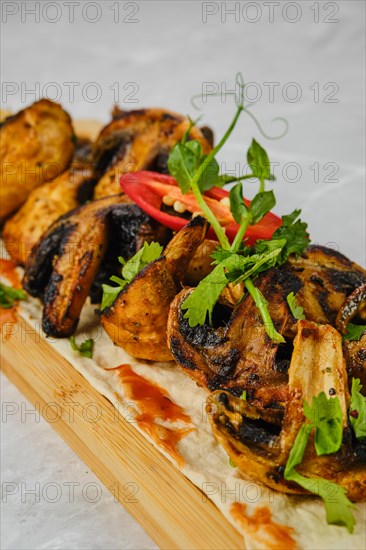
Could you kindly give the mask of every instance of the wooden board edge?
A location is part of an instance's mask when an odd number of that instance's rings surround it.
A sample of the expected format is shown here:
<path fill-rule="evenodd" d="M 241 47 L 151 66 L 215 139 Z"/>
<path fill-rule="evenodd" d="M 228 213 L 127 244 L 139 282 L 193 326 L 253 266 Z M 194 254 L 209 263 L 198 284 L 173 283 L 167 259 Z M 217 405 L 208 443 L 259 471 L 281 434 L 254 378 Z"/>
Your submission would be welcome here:
<path fill-rule="evenodd" d="M 1 345 L 1 367 L 4 373 L 33 405 L 40 406 L 42 412 L 47 403 L 57 403 L 62 413 L 59 421 L 50 424 L 62 437 L 146 531 L 160 548 L 213 549 L 229 548 L 235 550 L 244 548 L 243 538 L 221 513 L 212 502 L 204 498 L 203 493 L 195 486 L 157 450 L 127 421 L 120 415 L 113 405 L 94 389 L 74 368 L 23 321 L 26 327 L 26 339 L 23 331 L 16 331 L 10 339 Z M 97 423 L 86 421 L 80 410 L 90 403 L 96 403 L 102 414 Z M 125 488 L 130 482 L 138 485 L 138 499 L 130 499 Z M 75 406 L 75 414 L 70 422 L 70 403 Z"/>

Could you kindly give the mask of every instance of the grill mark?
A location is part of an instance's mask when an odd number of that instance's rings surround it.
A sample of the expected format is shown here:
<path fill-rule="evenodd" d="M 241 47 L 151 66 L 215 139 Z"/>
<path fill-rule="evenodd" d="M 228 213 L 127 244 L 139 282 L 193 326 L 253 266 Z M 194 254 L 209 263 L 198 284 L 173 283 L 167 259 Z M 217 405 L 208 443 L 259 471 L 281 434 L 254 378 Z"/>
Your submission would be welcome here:
<path fill-rule="evenodd" d="M 33 296 L 38 297 L 42 297 L 44 290 L 47 285 L 52 273 L 54 256 L 60 253 L 60 249 L 64 248 L 66 242 L 70 234 L 75 229 L 76 225 L 69 223 L 61 223 L 54 228 L 42 241 L 31 257 L 26 267 L 23 283 L 24 288 Z"/>
<path fill-rule="evenodd" d="M 336 291 L 341 292 L 347 295 L 351 294 L 356 288 L 366 282 L 366 277 L 360 272 L 353 270 L 346 271 L 342 271 L 335 269 L 327 269 L 327 273 L 328 273 L 333 286 Z"/>
<path fill-rule="evenodd" d="M 211 327 L 206 325 L 198 325 L 195 327 L 190 327 L 188 320 L 184 318 L 184 311 L 179 307 L 178 321 L 179 323 L 179 330 L 187 342 L 193 346 L 208 348 L 213 348 L 225 342 L 225 338 L 219 336 L 215 330 Z"/>
<path fill-rule="evenodd" d="M 323 311 L 329 320 L 331 320 L 331 323 L 334 324 L 336 315 L 336 312 L 329 306 L 328 301 L 329 292 L 326 290 L 322 290 L 324 291 L 321 291 L 316 294 L 317 298 L 318 301 Z"/>
<path fill-rule="evenodd" d="M 170 338 L 170 350 L 172 354 L 179 364 L 184 368 L 191 370 L 196 370 L 197 368 L 195 363 L 191 359 L 187 358 L 185 354 L 182 350 L 180 340 L 174 337 Z"/>
<path fill-rule="evenodd" d="M 240 354 L 239 350 L 234 348 L 235 349 L 230 349 L 226 355 L 217 357 L 211 359 L 211 363 L 220 367 L 219 376 L 223 378 L 224 381 L 227 381 L 235 368 L 240 358 Z"/>

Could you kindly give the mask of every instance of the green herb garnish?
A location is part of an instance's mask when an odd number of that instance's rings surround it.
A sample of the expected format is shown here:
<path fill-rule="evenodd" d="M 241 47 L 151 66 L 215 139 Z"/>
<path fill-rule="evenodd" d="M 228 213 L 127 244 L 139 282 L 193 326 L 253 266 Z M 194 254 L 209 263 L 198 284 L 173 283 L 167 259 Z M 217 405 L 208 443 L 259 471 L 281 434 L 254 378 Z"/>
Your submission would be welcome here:
<path fill-rule="evenodd" d="M 7 285 L 0 283 L 0 307 L 7 309 L 13 307 L 15 302 L 21 300 L 25 300 L 27 296 L 25 291 L 21 289 L 16 289 Z"/>
<path fill-rule="evenodd" d="M 359 379 L 352 378 L 352 384 L 351 395 L 349 411 L 349 419 L 355 434 L 356 438 L 361 439 L 366 438 L 366 399 L 361 393 L 362 386 Z"/>
<path fill-rule="evenodd" d="M 75 336 L 71 336 L 70 338 L 70 342 L 71 348 L 75 351 L 79 352 L 80 355 L 85 357 L 92 358 L 93 356 L 94 340 L 92 339 L 88 339 L 86 340 L 82 343 L 80 345 L 76 344 Z"/>
<path fill-rule="evenodd" d="M 347 498 L 345 489 L 337 484 L 321 478 L 308 478 L 296 471 L 295 467 L 301 464 L 311 431 L 315 428 L 315 437 L 314 442 L 316 451 L 318 455 L 330 454 L 338 451 L 341 445 L 343 433 L 342 426 L 342 412 L 338 397 L 328 399 L 322 391 L 318 396 L 313 398 L 312 405 L 304 402 L 304 412 L 308 422 L 304 423 L 298 433 L 294 444 L 291 450 L 284 474 L 285 480 L 294 481 L 308 491 L 321 497 L 325 503 L 327 522 L 330 524 L 345 525 L 351 534 L 355 524 L 355 519 L 351 511 L 355 507 Z"/>
<path fill-rule="evenodd" d="M 122 257 L 118 258 L 120 263 L 123 265 L 122 270 L 122 277 L 113 276 L 109 279 L 113 282 L 117 283 L 118 286 L 113 286 L 105 284 L 102 285 L 103 290 L 103 294 L 101 306 L 101 311 L 112 305 L 115 300 L 126 285 L 130 283 L 135 276 L 148 264 L 160 257 L 163 248 L 159 243 L 153 242 L 149 244 L 145 241 L 143 247 L 129 260 L 126 263 Z"/>
<path fill-rule="evenodd" d="M 358 341 L 364 333 L 366 330 L 366 325 L 356 325 L 352 323 L 348 323 L 347 327 L 347 331 L 345 335 L 343 335 L 343 341 Z"/>
<path fill-rule="evenodd" d="M 210 223 L 217 236 L 220 245 L 213 255 L 215 268 L 196 288 L 182 304 L 182 308 L 191 327 L 204 324 L 208 320 L 211 325 L 213 309 L 222 291 L 228 283 L 237 284 L 243 281 L 246 289 L 252 297 L 260 312 L 268 337 L 279 343 L 285 341 L 275 328 L 268 310 L 268 304 L 262 293 L 253 285 L 253 280 L 261 271 L 280 265 L 285 262 L 290 254 L 300 255 L 310 242 L 306 229 L 307 225 L 298 218 L 301 210 L 296 210 L 291 214 L 282 218 L 282 225 L 274 234 L 270 241 L 260 241 L 252 248 L 243 246 L 243 241 L 248 227 L 257 224 L 276 204 L 274 192 L 265 190 L 265 182 L 276 180 L 271 173 L 269 157 L 263 147 L 254 139 L 247 153 L 247 161 L 252 173 L 238 178 L 225 174 L 219 175 L 219 166 L 215 158 L 226 142 L 233 131 L 242 112 L 246 112 L 259 124 L 244 104 L 244 84 L 237 80 L 241 90 L 241 95 L 235 115 L 227 131 L 214 149 L 207 155 L 203 155 L 200 143 L 194 140 L 187 141 L 187 132 L 182 141 L 173 148 L 168 161 L 169 172 L 176 180 L 183 194 L 193 193 L 201 210 Z M 239 182 L 230 190 L 230 210 L 239 227 L 233 243 L 230 244 L 223 228 L 205 201 L 203 193 L 214 186 L 220 186 L 233 181 Z M 259 189 L 248 207 L 244 201 L 241 180 L 254 179 L 259 180 Z"/>
<path fill-rule="evenodd" d="M 253 279 L 262 272 L 282 264 L 288 257 L 292 253 L 300 255 L 309 242 L 308 238 L 297 239 L 296 244 L 290 240 L 293 233 L 297 232 L 299 238 L 300 230 L 297 224 L 301 224 L 305 236 L 307 225 L 296 219 L 300 211 L 296 211 L 288 216 L 284 216 L 287 231 L 282 232 L 283 238 L 276 238 L 278 229 L 270 240 L 260 240 L 252 247 L 241 247 L 237 252 L 233 252 L 234 244 L 229 250 L 219 247 L 213 252 L 212 257 L 216 266 L 209 276 L 203 279 L 182 305 L 182 309 L 187 310 L 185 314 L 190 326 L 203 325 L 208 317 L 211 324 L 213 309 L 222 291 L 228 283 L 237 284 L 244 281 L 246 290 L 250 293 L 261 314 L 267 335 L 275 342 L 282 343 L 286 340 L 276 331 L 269 313 L 266 299 L 253 283 Z M 292 229 L 296 225 L 296 230 Z"/>
<path fill-rule="evenodd" d="M 303 307 L 299 305 L 293 292 L 292 292 L 287 295 L 286 300 L 289 306 L 291 313 L 295 319 L 300 320 L 305 320 L 306 316 L 305 318 Z"/>

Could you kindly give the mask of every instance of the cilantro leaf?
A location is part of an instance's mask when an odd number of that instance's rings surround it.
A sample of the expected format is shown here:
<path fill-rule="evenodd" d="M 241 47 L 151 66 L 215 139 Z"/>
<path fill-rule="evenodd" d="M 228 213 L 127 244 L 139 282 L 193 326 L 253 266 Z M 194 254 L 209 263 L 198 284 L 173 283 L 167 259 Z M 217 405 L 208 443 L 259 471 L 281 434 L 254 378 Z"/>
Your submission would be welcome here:
<path fill-rule="evenodd" d="M 305 320 L 306 316 L 305 318 L 303 307 L 298 304 L 296 298 L 295 294 L 292 292 L 287 295 L 286 300 L 289 306 L 291 313 L 295 319 L 301 320 Z"/>
<path fill-rule="evenodd" d="M 297 258 L 302 254 L 309 244 L 309 236 L 307 230 L 307 224 L 297 219 L 301 212 L 301 210 L 297 209 L 290 214 L 282 216 L 282 224 L 274 233 L 272 237 L 274 239 L 286 239 L 286 244 L 281 254 L 281 263 L 285 263 L 285 262 L 291 254 L 295 254 Z"/>
<path fill-rule="evenodd" d="M 282 335 L 277 332 L 275 328 L 272 320 L 269 313 L 268 308 L 268 303 L 262 293 L 259 289 L 255 287 L 250 279 L 246 279 L 245 284 L 246 287 L 253 299 L 261 315 L 267 335 L 276 343 L 285 343 L 285 340 Z"/>
<path fill-rule="evenodd" d="M 252 226 L 257 223 L 275 206 L 276 202 L 275 197 L 273 191 L 266 191 L 258 193 L 251 202 L 249 210 L 252 218 L 251 223 Z"/>
<path fill-rule="evenodd" d="M 347 327 L 347 331 L 345 335 L 343 335 L 343 341 L 358 341 L 364 333 L 366 330 L 366 325 L 356 325 L 352 323 L 348 323 Z"/>
<path fill-rule="evenodd" d="M 337 484 L 321 478 L 308 478 L 302 475 L 294 469 L 285 472 L 285 478 L 290 481 L 293 481 L 308 491 L 321 497 L 325 505 L 327 523 L 346 526 L 349 532 L 353 533 L 355 523 L 355 519 L 351 511 L 356 506 L 347 498 L 345 489 Z"/>
<path fill-rule="evenodd" d="M 150 243 L 144 242 L 143 247 L 131 258 L 127 262 L 122 258 L 118 258 L 120 263 L 123 265 L 122 270 L 122 278 L 115 276 L 110 277 L 111 282 L 116 282 L 118 286 L 113 286 L 106 284 L 102 284 L 103 293 L 101 307 L 102 312 L 106 307 L 110 307 L 126 285 L 130 283 L 137 274 L 148 264 L 160 257 L 163 247 L 158 243 L 154 242 Z"/>
<path fill-rule="evenodd" d="M 342 417 L 342 413 L 339 397 L 327 398 L 323 391 L 318 396 L 313 398 L 311 406 L 306 402 L 304 404 L 304 413 L 307 419 L 311 422 L 311 426 L 316 428 L 315 438 L 314 442 L 316 451 L 319 456 L 333 453 L 338 451 L 341 445 L 343 436 Z"/>
<path fill-rule="evenodd" d="M 269 180 L 274 179 L 270 172 L 270 162 L 267 153 L 255 139 L 253 139 L 250 147 L 247 153 L 247 160 L 250 167 L 252 169 L 253 175 L 257 177 L 261 180 Z"/>
<path fill-rule="evenodd" d="M 103 293 L 102 297 L 102 301 L 100 310 L 103 311 L 106 307 L 110 307 L 117 298 L 120 293 L 126 285 L 128 281 L 124 281 L 123 285 L 116 286 L 112 286 L 107 284 L 102 284 Z"/>
<path fill-rule="evenodd" d="M 366 399 L 361 393 L 362 386 L 359 379 L 352 378 L 352 382 L 351 397 L 350 402 L 349 419 L 353 429 L 355 433 L 356 438 L 361 439 L 366 438 Z"/>
<path fill-rule="evenodd" d="M 122 269 L 122 276 L 129 284 L 135 276 L 147 265 L 158 258 L 161 255 L 163 248 L 159 243 L 153 242 L 149 244 L 145 241 L 143 247 L 129 260 L 125 264 Z"/>
<path fill-rule="evenodd" d="M 288 460 L 286 466 L 284 474 L 285 479 L 289 479 L 289 474 L 297 465 L 301 464 L 303 457 L 307 444 L 309 436 L 313 428 L 313 426 L 309 424 L 303 424 L 300 429 L 297 435 L 293 446 L 290 452 Z"/>
<path fill-rule="evenodd" d="M 286 480 L 293 481 L 310 492 L 319 496 L 323 499 L 326 508 L 327 522 L 331 524 L 345 525 L 351 534 L 355 524 L 355 519 L 351 511 L 354 506 L 347 497 L 345 489 L 337 484 L 321 478 L 307 478 L 294 469 L 301 464 L 311 431 L 316 428 L 315 443 L 317 455 L 328 454 L 338 451 L 342 441 L 342 414 L 338 397 L 328 399 L 323 391 L 318 396 L 313 398 L 312 405 L 304 403 L 304 412 L 306 417 L 310 422 L 302 425 L 298 433 L 288 459 L 285 469 L 284 476 Z"/>
<path fill-rule="evenodd" d="M 240 182 L 234 186 L 230 191 L 230 209 L 236 223 L 240 224 L 242 220 L 248 213 L 248 209 L 244 203 L 243 194 L 243 186 Z"/>
<path fill-rule="evenodd" d="M 2 283 L 0 283 L 0 306 L 5 309 L 13 307 L 14 303 L 19 300 L 25 300 L 27 296 L 26 292 L 21 289 L 16 289 Z"/>
<path fill-rule="evenodd" d="M 70 339 L 70 343 L 71 347 L 74 351 L 78 351 L 80 355 L 85 357 L 92 358 L 93 356 L 94 340 L 92 339 L 88 339 L 81 343 L 80 345 L 76 344 L 75 336 L 71 336 Z"/>
<path fill-rule="evenodd" d="M 227 279 L 225 275 L 225 271 L 223 265 L 219 264 L 208 276 L 203 279 L 183 303 L 181 307 L 183 310 L 187 310 L 183 318 L 187 318 L 190 326 L 194 327 L 198 325 L 204 325 L 208 316 L 210 325 L 212 322 L 212 315 L 213 309 L 222 291 L 228 283 Z"/>
<path fill-rule="evenodd" d="M 280 241 L 262 241 L 260 247 L 261 253 L 256 255 L 256 249 L 245 247 L 237 253 L 219 248 L 216 249 L 211 255 L 217 268 L 221 267 L 225 274 L 226 284 L 230 282 L 235 285 L 244 280 L 247 289 L 250 293 L 256 304 L 262 317 L 267 335 L 275 341 L 279 343 L 285 341 L 281 335 L 276 331 L 268 310 L 268 304 L 263 295 L 251 282 L 250 277 L 255 276 L 276 264 L 277 258 L 286 242 L 286 240 Z M 204 285 L 207 278 L 202 280 L 190 297 L 194 295 L 195 315 L 190 313 L 185 315 L 191 319 L 191 326 L 204 323 L 207 315 L 207 304 L 209 304 L 209 310 L 212 312 L 213 307 L 225 285 L 222 279 L 221 292 L 216 292 L 211 296 L 208 302 L 209 286 Z M 196 314 L 200 309 L 201 315 Z"/>
<path fill-rule="evenodd" d="M 240 399 L 244 400 L 245 402 L 247 399 L 247 394 L 246 390 L 243 390 L 242 394 L 240 395 Z"/>

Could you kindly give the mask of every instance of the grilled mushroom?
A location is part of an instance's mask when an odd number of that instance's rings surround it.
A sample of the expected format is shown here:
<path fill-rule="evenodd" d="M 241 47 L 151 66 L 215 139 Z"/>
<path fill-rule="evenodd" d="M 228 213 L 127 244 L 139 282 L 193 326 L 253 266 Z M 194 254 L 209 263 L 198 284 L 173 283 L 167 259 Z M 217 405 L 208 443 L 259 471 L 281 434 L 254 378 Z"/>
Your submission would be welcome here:
<path fill-rule="evenodd" d="M 32 190 L 42 184 L 52 180 L 67 169 L 71 161 L 74 150 L 73 137 L 74 133 L 70 118 L 60 105 L 46 99 L 42 99 L 13 116 L 6 118 L 1 124 L 1 155 L 0 221 L 5 218 L 23 204 Z"/>
<path fill-rule="evenodd" d="M 76 208 L 82 202 L 90 197 L 87 192 L 92 175 L 90 155 L 92 144 L 89 140 L 83 140 L 78 142 L 71 168 L 52 181 L 44 184 L 32 191 L 23 205 L 13 216 L 6 221 L 3 232 L 3 237 L 8 253 L 19 265 L 24 265 L 28 258 L 33 247 L 45 232 L 59 217 Z"/>
<path fill-rule="evenodd" d="M 126 196 L 118 195 L 91 202 L 63 216 L 52 225 L 32 252 L 26 265 L 23 286 L 31 295 L 41 297 L 44 303 L 43 316 L 43 329 L 47 335 L 62 337 L 68 336 L 73 333 L 77 325 L 82 307 L 86 299 L 110 244 L 114 239 L 118 242 L 120 236 L 125 251 L 132 255 L 145 239 L 156 237 L 154 230 L 155 222 L 148 228 L 150 218 L 135 205 L 126 204 Z M 118 210 L 124 212 L 125 216 L 116 216 Z M 123 219 L 128 227 L 120 227 Z"/>
<path fill-rule="evenodd" d="M 197 216 L 189 223 L 172 239 L 159 259 L 146 266 L 121 292 L 113 304 L 102 312 L 101 319 L 101 324 L 115 344 L 122 347 L 133 356 L 138 358 L 157 361 L 164 361 L 173 360 L 167 346 L 167 322 L 170 304 L 180 289 L 181 282 L 185 275 L 189 264 L 194 254 L 203 241 L 208 228 L 208 224 L 204 217 Z"/>
<path fill-rule="evenodd" d="M 180 141 L 189 126 L 188 119 L 175 113 L 161 109 L 142 109 L 134 111 L 122 111 L 118 109 L 114 111 L 113 120 L 101 132 L 96 142 L 95 148 L 94 161 L 96 165 L 96 175 L 99 180 L 95 190 L 95 199 L 120 192 L 119 179 L 122 174 L 139 170 L 151 170 L 167 174 L 167 162 L 171 148 Z M 204 153 L 208 153 L 212 148 L 209 142 L 198 128 L 193 127 L 190 132 L 190 138 L 201 142 Z"/>
<path fill-rule="evenodd" d="M 359 378 L 362 385 L 362 393 L 366 396 L 366 330 L 357 341 L 350 340 L 346 340 L 343 345 L 343 349 L 346 361 L 349 378 L 349 385 L 351 386 L 352 378 Z M 346 334 L 347 330 L 347 325 L 356 318 L 363 322 L 366 320 L 366 283 L 356 289 L 347 299 L 339 311 L 336 320 L 336 326 L 342 334 Z"/>
<path fill-rule="evenodd" d="M 340 309 L 337 315 L 336 321 L 336 325 L 338 329 L 342 334 L 346 334 L 347 330 L 347 326 L 353 319 L 357 314 L 362 320 L 366 320 L 366 283 L 360 286 L 349 296 Z"/>
<path fill-rule="evenodd" d="M 225 389 L 239 396 L 245 389 L 252 403 L 261 408 L 282 408 L 287 396 L 288 369 L 292 351 L 292 342 L 297 330 L 297 322 L 290 312 L 286 300 L 288 293 L 294 292 L 303 308 L 306 318 L 317 323 L 334 324 L 338 310 L 355 287 L 366 280 L 365 271 L 340 254 L 329 249 L 313 246 L 298 260 L 291 260 L 283 266 L 266 271 L 257 278 L 255 283 L 268 302 L 268 308 L 277 331 L 287 339 L 287 345 L 278 345 L 268 338 L 261 317 L 250 295 L 246 295 L 234 310 L 217 305 L 216 317 L 221 321 L 212 327 L 206 324 L 192 328 L 184 317 L 181 306 L 193 289 L 184 289 L 175 299 L 171 306 L 168 324 L 168 338 L 170 350 L 178 363 L 197 383 L 211 390 Z"/>
<path fill-rule="evenodd" d="M 341 336 L 335 329 L 328 325 L 319 326 L 307 321 L 299 321 L 297 335 L 294 342 L 294 350 L 289 371 L 289 389 L 283 421 L 279 426 L 278 415 L 266 410 L 261 410 L 227 392 L 216 391 L 208 397 L 208 407 L 209 418 L 215 435 L 237 467 L 247 476 L 279 491 L 289 493 L 305 493 L 303 489 L 297 485 L 284 479 L 283 472 L 300 427 L 306 420 L 303 410 L 304 401 L 311 403 L 313 398 L 323 391 L 329 396 L 338 396 L 343 416 L 343 442 L 339 451 L 330 455 L 316 456 L 311 435 L 301 466 L 297 468 L 300 473 L 309 477 L 321 477 L 339 484 L 347 490 L 349 498 L 354 501 L 364 500 L 366 496 L 366 476 L 365 457 L 359 451 L 358 444 L 352 440 L 347 418 L 348 401 L 347 376 L 343 358 Z"/>

